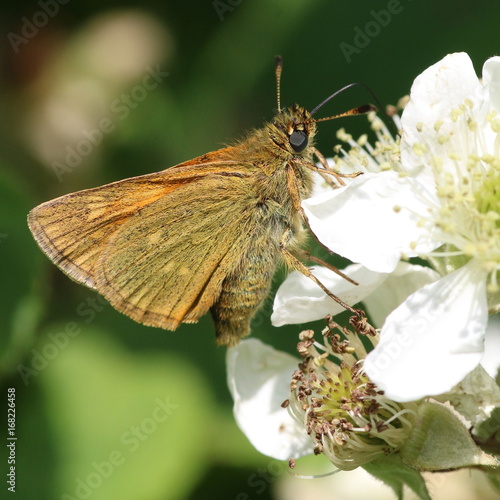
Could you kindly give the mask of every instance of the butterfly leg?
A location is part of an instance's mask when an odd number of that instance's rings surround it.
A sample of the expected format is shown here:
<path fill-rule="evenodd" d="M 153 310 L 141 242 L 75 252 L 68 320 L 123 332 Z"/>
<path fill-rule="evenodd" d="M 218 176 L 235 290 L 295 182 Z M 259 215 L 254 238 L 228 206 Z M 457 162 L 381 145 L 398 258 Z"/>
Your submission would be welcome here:
<path fill-rule="evenodd" d="M 284 234 L 280 242 L 280 249 L 284 259 L 287 264 L 313 281 L 332 299 L 347 310 L 357 315 L 360 313 L 336 296 L 314 276 L 310 269 L 306 266 L 295 256 L 287 249 L 287 243 L 291 238 L 291 230 L 287 230 Z M 297 181 L 292 168 L 290 166 L 287 170 L 287 182 L 289 191 L 291 195 L 293 205 L 300 215 L 305 224 L 311 233 L 322 247 L 324 247 L 330 254 L 334 253 L 320 242 L 310 227 L 307 217 L 301 205 L 301 201 Z M 346 279 L 350 282 L 357 285 L 357 283 L 350 279 L 340 271 L 332 266 L 326 265 L 330 269 Z M 309 257 L 309 260 L 319 263 L 326 264 L 318 259 Z M 297 253 L 301 254 L 299 249 Z"/>
<path fill-rule="evenodd" d="M 313 262 L 327 268 L 335 273 L 347 281 L 357 286 L 359 284 L 344 273 L 336 267 L 318 258 L 313 256 L 310 252 L 300 249 L 298 249 L 293 252 L 294 256 L 304 261 L 308 261 Z"/>
<path fill-rule="evenodd" d="M 292 268 L 298 271 L 318 285 L 329 297 L 351 313 L 358 315 L 359 312 L 343 301 L 329 290 L 311 271 L 311 270 L 296 257 L 286 248 L 286 242 L 289 238 L 289 233 L 287 232 L 283 237 L 280 246 L 281 253 L 286 263 Z"/>
<path fill-rule="evenodd" d="M 332 176 L 334 177 L 340 186 L 345 186 L 345 182 L 344 182 L 339 174 L 332 170 L 328 163 L 326 159 L 317 149 L 313 147 L 312 149 L 313 153 L 316 157 L 321 165 L 322 165 L 323 169 L 315 167 L 314 171 L 315 170 L 322 176 L 326 183 L 330 185 L 334 190 L 338 187 L 332 180 Z"/>
<path fill-rule="evenodd" d="M 307 216 L 302 207 L 296 180 L 296 179 L 291 168 L 287 172 L 288 186 L 292 197 L 292 201 L 296 210 L 298 211 L 300 216 L 304 223 L 319 245 L 326 250 L 329 254 L 333 255 L 333 252 L 320 241 L 310 226 Z M 310 253 L 302 250 L 296 250 L 295 253 L 298 254 L 301 259 L 317 263 L 326 267 L 353 284 L 357 285 L 359 284 L 347 276 L 335 267 L 315 257 L 310 255 Z M 329 168 L 324 158 L 316 149 L 314 154 L 319 154 L 325 162 L 327 168 Z"/>
<path fill-rule="evenodd" d="M 342 178 L 355 178 L 364 173 L 360 171 L 350 174 L 342 173 L 334 171 L 328 164 L 326 159 L 317 149 L 313 147 L 312 150 L 315 157 L 316 157 L 323 168 L 319 168 L 315 165 L 306 163 L 305 166 L 311 170 L 318 172 L 329 185 L 334 189 L 346 185 Z M 335 185 L 332 180 L 330 176 L 333 176 L 337 182 L 338 182 L 339 186 Z"/>

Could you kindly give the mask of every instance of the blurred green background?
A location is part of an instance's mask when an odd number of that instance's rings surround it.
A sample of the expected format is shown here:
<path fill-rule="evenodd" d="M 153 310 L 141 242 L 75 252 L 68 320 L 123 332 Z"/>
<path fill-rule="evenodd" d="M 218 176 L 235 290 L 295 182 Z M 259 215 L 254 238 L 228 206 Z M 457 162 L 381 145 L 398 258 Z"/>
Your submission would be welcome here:
<path fill-rule="evenodd" d="M 323 480 L 307 481 L 289 478 L 285 465 L 258 454 L 235 426 L 225 379 L 225 348 L 216 348 L 211 320 L 204 317 L 198 325 L 184 325 L 174 333 L 141 326 L 113 310 L 89 290 L 74 283 L 49 263 L 34 243 L 26 225 L 26 212 L 41 202 L 80 189 L 162 169 L 219 147 L 271 118 L 276 105 L 274 55 L 283 55 L 282 105 L 298 103 L 310 109 L 343 85 L 358 81 L 367 84 L 384 104 L 395 104 L 420 72 L 450 52 L 465 51 L 471 55 L 479 75 L 485 59 L 500 52 L 499 30 L 500 4 L 473 2 L 400 1 L 264 0 L 171 1 L 51 0 L 34 2 L 20 1 L 3 4 L 0 22 L 2 37 L 0 96 L 0 316 L 3 324 L 0 345 L 2 400 L 6 401 L 7 387 L 16 388 L 16 490 L 19 499 L 100 499 L 143 500 L 213 498 L 252 499 L 319 498 L 311 491 Z M 252 324 L 255 337 L 292 352 L 302 325 L 273 329 L 269 320 L 272 304 L 270 299 Z M 340 125 L 359 135 L 367 129 L 365 118 L 359 117 L 321 124 L 318 147 L 327 157 L 336 143 L 335 132 Z M 362 88 L 349 90 L 328 104 L 317 116 L 331 115 L 373 100 Z M 341 488 L 333 485 L 324 498 L 366 498 L 342 495 Z M 145 91 L 143 78 L 154 71 L 158 85 Z M 313 459 L 306 473 L 322 472 Z M 1 457 L 0 470 L 4 479 L 8 460 Z M 435 494 L 443 493 L 442 482 L 434 485 Z M 388 489 L 381 498 L 391 498 Z"/>

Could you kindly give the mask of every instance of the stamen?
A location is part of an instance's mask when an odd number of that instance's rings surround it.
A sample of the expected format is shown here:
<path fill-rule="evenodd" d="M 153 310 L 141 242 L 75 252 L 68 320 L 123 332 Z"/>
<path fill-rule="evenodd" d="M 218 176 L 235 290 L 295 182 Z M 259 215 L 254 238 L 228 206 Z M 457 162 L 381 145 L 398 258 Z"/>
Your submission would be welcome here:
<path fill-rule="evenodd" d="M 377 337 L 372 337 L 373 327 L 369 326 L 366 320 L 357 318 L 351 322 L 356 331 L 340 327 L 328 316 L 327 323 L 328 327 L 323 330 L 324 345 L 319 345 L 313 339 L 311 330 L 300 334 L 299 352 L 304 360 L 292 379 L 289 409 L 291 415 L 302 420 L 307 431 L 315 443 L 315 453 L 324 453 L 338 469 L 349 470 L 373 460 L 382 455 L 394 453 L 400 448 L 411 431 L 416 410 L 416 403 L 403 404 L 388 400 L 367 377 L 362 368 L 362 360 L 367 354 L 359 336 L 363 335 L 376 343 Z M 339 366 L 326 358 L 327 354 L 341 360 Z M 318 359 L 318 351 L 324 351 Z"/>

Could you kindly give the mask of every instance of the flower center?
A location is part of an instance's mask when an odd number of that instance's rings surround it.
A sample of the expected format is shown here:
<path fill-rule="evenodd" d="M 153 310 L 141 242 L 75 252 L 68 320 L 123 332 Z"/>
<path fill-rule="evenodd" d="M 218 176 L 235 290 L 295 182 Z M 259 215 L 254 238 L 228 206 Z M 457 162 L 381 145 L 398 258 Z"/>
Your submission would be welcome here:
<path fill-rule="evenodd" d="M 436 136 L 435 142 L 417 143 L 413 145 L 413 151 L 418 155 L 423 157 L 424 164 L 430 165 L 435 182 L 439 205 L 431 210 L 431 217 L 438 232 L 435 237 L 446 244 L 434 254 L 444 256 L 446 261 L 445 265 L 447 272 L 457 269 L 470 259 L 476 259 L 489 276 L 488 288 L 490 292 L 498 292 L 497 274 L 500 270 L 500 122 L 495 113 L 489 114 L 480 126 L 473 118 L 474 103 L 466 101 L 463 105 L 452 111 L 446 126 L 440 120 L 433 125 Z"/>
<path fill-rule="evenodd" d="M 412 404 L 396 403 L 386 398 L 369 379 L 362 369 L 362 365 L 353 354 L 366 355 L 360 341 L 353 338 L 356 348 L 352 348 L 347 340 L 342 341 L 338 335 L 325 335 L 325 352 L 320 353 L 317 349 L 324 347 L 313 342 L 313 332 L 303 332 L 299 349 L 304 361 L 294 376 L 290 406 L 297 418 L 302 416 L 308 433 L 314 441 L 316 454 L 324 453 L 339 469 L 350 470 L 384 455 L 395 453 L 404 443 L 412 429 L 415 412 Z M 340 360 L 340 366 L 328 359 L 328 354 Z"/>
<path fill-rule="evenodd" d="M 483 182 L 483 189 L 480 193 L 476 193 L 476 200 L 480 212 L 487 215 L 494 223 L 494 227 L 497 231 L 500 227 L 500 170 L 497 165 L 495 171 L 488 173 Z"/>

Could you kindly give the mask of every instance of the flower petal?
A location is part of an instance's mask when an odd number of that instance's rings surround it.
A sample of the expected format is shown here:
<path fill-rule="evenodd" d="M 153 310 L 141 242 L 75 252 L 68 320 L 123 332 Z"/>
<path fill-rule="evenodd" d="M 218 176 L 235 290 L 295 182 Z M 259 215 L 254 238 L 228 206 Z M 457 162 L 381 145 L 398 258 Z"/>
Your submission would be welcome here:
<path fill-rule="evenodd" d="M 426 396 L 439 394 L 449 390 L 479 363 L 483 350 L 483 337 L 486 329 L 488 316 L 486 296 L 486 276 L 474 261 L 470 261 L 467 265 L 412 294 L 405 302 L 389 315 L 382 329 L 380 343 L 366 358 L 364 366 L 367 374 L 385 392 L 386 396 L 397 401 L 412 401 Z"/>
<path fill-rule="evenodd" d="M 478 112 L 482 101 L 483 89 L 477 77 L 470 57 L 465 53 L 448 54 L 442 60 L 428 68 L 416 78 L 412 86 L 410 95 L 411 99 L 403 112 L 401 119 L 403 133 L 401 147 L 401 159 L 403 167 L 409 172 L 413 172 L 422 166 L 421 157 L 415 149 L 415 144 L 422 144 L 426 149 L 432 144 L 433 152 L 426 150 L 427 154 L 446 156 L 446 150 L 451 147 L 446 140 L 438 141 L 438 129 L 440 137 L 445 137 L 453 141 L 459 141 L 461 137 L 456 137 L 455 131 L 457 126 L 451 117 L 452 111 L 462 105 L 467 100 L 475 104 Z M 453 148 L 460 152 L 463 147 Z"/>
<path fill-rule="evenodd" d="M 483 66 L 483 84 L 488 94 L 490 105 L 498 111 L 500 111 L 500 57 L 496 56 L 487 60 Z"/>
<path fill-rule="evenodd" d="M 329 314 L 335 315 L 345 310 L 325 294 L 322 289 L 311 280 L 295 270 L 287 277 L 278 290 L 275 296 L 271 321 L 274 326 L 282 326 L 286 324 L 300 324 L 321 319 Z M 375 273 L 359 265 L 352 265 L 344 269 L 344 273 L 360 285 L 354 285 L 327 268 L 316 266 L 311 268 L 313 273 L 329 290 L 349 305 L 353 305 L 359 302 L 374 291 L 385 279 L 386 275 Z"/>
<path fill-rule="evenodd" d="M 494 317 L 489 321 L 485 337 L 485 345 L 484 354 L 481 360 L 481 364 L 489 375 L 493 378 L 497 378 L 500 368 L 500 318 Z"/>
<path fill-rule="evenodd" d="M 286 460 L 292 457 L 297 458 L 313 452 L 313 445 L 303 426 L 293 419 L 286 409 L 280 406 L 289 396 L 289 386 L 293 372 L 297 369 L 298 359 L 286 353 L 278 351 L 256 339 L 246 339 L 236 346 L 228 349 L 226 357 L 228 385 L 234 401 L 234 413 L 237 424 L 257 450 L 264 454 L 280 460 Z"/>
<path fill-rule="evenodd" d="M 421 227 L 418 223 L 421 216 L 427 215 L 429 204 L 433 202 L 435 197 L 432 190 L 428 192 L 418 180 L 408 177 L 401 177 L 395 172 L 391 171 L 377 174 L 365 174 L 353 180 L 347 187 L 332 191 L 329 197 L 327 192 L 316 198 L 310 198 L 301 202 L 312 230 L 319 240 L 332 251 L 366 267 L 372 271 L 388 273 L 394 271 L 403 253 L 412 256 L 435 249 L 440 244 L 432 241 L 432 230 L 427 227 Z M 395 212 L 396 206 L 404 207 L 401 211 Z M 424 196 L 417 196 L 418 192 Z"/>
<path fill-rule="evenodd" d="M 424 286 L 439 279 L 439 274 L 435 271 L 427 267 L 400 262 L 394 272 L 389 275 L 385 281 L 381 283 L 376 293 L 369 294 L 363 301 L 375 327 L 381 327 L 384 323 L 388 314 L 394 310 L 410 295 Z"/>

